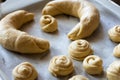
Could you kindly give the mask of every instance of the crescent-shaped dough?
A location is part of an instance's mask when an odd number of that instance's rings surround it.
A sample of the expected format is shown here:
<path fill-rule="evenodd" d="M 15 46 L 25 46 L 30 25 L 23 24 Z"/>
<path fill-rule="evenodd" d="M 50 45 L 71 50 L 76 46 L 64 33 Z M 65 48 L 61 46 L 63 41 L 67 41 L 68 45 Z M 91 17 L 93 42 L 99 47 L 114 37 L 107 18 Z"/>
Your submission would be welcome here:
<path fill-rule="evenodd" d="M 120 44 L 119 44 L 116 46 L 115 47 L 113 51 L 113 55 L 116 57 L 120 57 Z"/>
<path fill-rule="evenodd" d="M 54 16 L 60 14 L 65 14 L 73 16 L 80 18 L 80 22 L 68 33 L 68 37 L 72 40 L 74 40 L 87 37 L 89 36 L 95 31 L 99 24 L 99 12 L 95 6 L 94 6 L 89 2 L 85 0 L 57 0 L 59 1 L 55 0 L 57 1 L 52 1 L 47 4 L 46 5 L 43 9 L 42 12 L 43 15 L 50 15 Z"/>
<path fill-rule="evenodd" d="M 43 31 L 48 32 L 52 32 L 56 31 L 58 27 L 57 20 L 53 17 L 50 15 L 43 15 L 40 19 L 40 24 Z"/>
<path fill-rule="evenodd" d="M 71 78 L 68 80 L 89 80 L 89 79 L 81 75 L 76 75 Z"/>
<path fill-rule="evenodd" d="M 68 50 L 70 55 L 73 59 L 80 60 L 85 60 L 83 59 L 89 55 L 93 54 L 93 50 L 92 50 L 90 45 L 88 41 L 80 39 L 81 40 L 76 40 L 72 42 L 69 46 Z"/>
<path fill-rule="evenodd" d="M 115 26 L 108 31 L 108 34 L 111 40 L 115 42 L 120 42 L 120 25 L 117 25 Z"/>
<path fill-rule="evenodd" d="M 66 76 L 72 73 L 74 69 L 73 67 L 73 63 L 72 63 L 71 59 L 70 59 L 67 57 L 63 55 L 58 55 L 60 56 L 56 56 L 52 58 L 49 64 L 48 70 L 55 76 Z"/>
<path fill-rule="evenodd" d="M 15 80 L 35 80 L 37 78 L 38 74 L 36 70 L 32 65 L 32 64 L 28 62 L 24 62 L 18 65 L 14 68 L 12 73 L 14 77 Z"/>
<path fill-rule="evenodd" d="M 0 22 L 0 44 L 7 49 L 13 51 L 23 53 L 29 53 L 27 54 L 34 53 L 41 53 L 49 49 L 49 42 L 46 40 L 40 38 L 34 37 L 30 35 L 27 34 L 27 33 L 17 30 L 18 29 L 25 23 L 29 22 L 29 21 L 33 20 L 34 16 L 34 14 L 23 10 L 18 10 L 20 11 L 16 11 L 9 14 L 3 18 Z"/>
<path fill-rule="evenodd" d="M 114 61 L 112 64 L 111 63 L 107 69 L 107 76 L 108 80 L 119 80 L 120 78 L 120 61 Z"/>
<path fill-rule="evenodd" d="M 103 70 L 102 63 L 103 63 L 101 58 L 97 56 L 93 55 L 89 55 L 91 56 L 86 57 L 83 62 L 83 66 L 86 72 L 92 75 L 96 75 L 101 74 Z"/>

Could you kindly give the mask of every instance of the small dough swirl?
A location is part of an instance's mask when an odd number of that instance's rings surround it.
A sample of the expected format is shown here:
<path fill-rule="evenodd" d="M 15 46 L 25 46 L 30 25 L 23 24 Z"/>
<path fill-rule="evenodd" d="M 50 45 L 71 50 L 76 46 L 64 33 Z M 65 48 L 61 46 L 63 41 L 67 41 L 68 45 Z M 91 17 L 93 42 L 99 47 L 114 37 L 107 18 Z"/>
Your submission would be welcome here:
<path fill-rule="evenodd" d="M 115 42 L 120 42 L 120 36 L 119 38 L 120 34 L 120 25 L 116 25 L 115 27 L 111 28 L 108 32 L 110 39 Z"/>
<path fill-rule="evenodd" d="M 86 58 L 87 56 L 92 54 L 93 52 L 93 50 L 92 50 L 90 45 L 88 41 L 80 39 L 80 40 L 73 41 L 69 46 L 68 51 L 71 57 L 76 60 L 84 60 L 85 56 Z"/>
<path fill-rule="evenodd" d="M 73 63 L 72 63 L 71 59 L 70 59 L 67 57 L 63 55 L 59 55 L 61 56 L 56 56 L 51 59 L 48 69 L 54 76 L 66 76 L 72 73 L 74 69 L 73 67 Z"/>
<path fill-rule="evenodd" d="M 101 74 L 103 70 L 102 64 L 103 62 L 101 58 L 97 56 L 93 55 L 89 55 L 91 56 L 86 57 L 83 62 L 83 66 L 85 70 L 88 74 L 95 75 Z"/>
<path fill-rule="evenodd" d="M 58 27 L 57 20 L 53 17 L 50 15 L 43 15 L 40 20 L 40 24 L 43 31 L 48 32 L 52 32 L 56 31 Z"/>
<path fill-rule="evenodd" d="M 120 78 L 120 61 L 114 61 L 112 64 L 111 63 L 107 69 L 107 76 L 108 80 L 119 80 Z"/>
<path fill-rule="evenodd" d="M 28 62 L 24 62 L 16 66 L 13 70 L 13 72 L 12 72 L 15 80 L 35 80 L 37 78 L 38 74 L 34 67 L 32 66 L 33 65 Z"/>
<path fill-rule="evenodd" d="M 113 51 L 113 55 L 116 57 L 120 57 L 120 44 L 119 44 L 116 46 L 115 47 Z"/>
<path fill-rule="evenodd" d="M 89 79 L 81 75 L 76 75 L 71 78 L 68 80 L 89 80 Z"/>

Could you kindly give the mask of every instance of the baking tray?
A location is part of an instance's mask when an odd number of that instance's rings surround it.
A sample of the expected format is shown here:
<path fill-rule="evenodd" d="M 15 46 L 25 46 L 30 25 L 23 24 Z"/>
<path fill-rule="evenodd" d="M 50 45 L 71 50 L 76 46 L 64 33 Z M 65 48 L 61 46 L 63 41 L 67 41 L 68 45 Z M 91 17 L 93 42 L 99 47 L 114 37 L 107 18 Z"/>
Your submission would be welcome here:
<path fill-rule="evenodd" d="M 96 76 L 92 76 L 86 73 L 83 68 L 82 65 L 82 61 L 77 61 L 73 60 L 74 64 L 75 72 L 72 74 L 66 77 L 57 78 L 53 76 L 49 73 L 48 68 L 49 62 L 53 56 L 60 55 L 68 55 L 68 47 L 71 42 L 67 37 L 67 33 L 79 22 L 79 19 L 71 16 L 63 15 L 59 15 L 55 17 L 57 19 L 58 23 L 58 31 L 57 31 L 53 33 L 46 33 L 44 32 L 40 29 L 39 20 L 41 16 L 41 11 L 42 9 L 49 0 L 39 1 L 41 0 L 34 0 L 26 1 L 23 3 L 24 0 L 19 0 L 19 4 L 23 4 L 24 5 L 20 5 L 12 3 L 7 3 L 12 0 L 8 0 L 8 2 L 4 3 L 3 6 L 3 13 L 4 15 L 16 10 L 22 9 L 35 13 L 35 17 L 34 21 L 24 25 L 21 29 L 21 30 L 26 32 L 33 36 L 40 37 L 46 39 L 48 39 L 50 42 L 51 46 L 49 51 L 45 52 L 45 54 L 41 55 L 40 54 L 28 55 L 12 52 L 3 48 L 4 47 L 0 46 L 0 68 L 4 73 L 8 79 L 5 80 L 13 80 L 12 73 L 12 71 L 14 67 L 22 62 L 27 61 L 33 64 L 37 70 L 38 72 L 38 79 L 36 80 L 67 80 L 72 76 L 76 74 L 80 74 L 85 76 L 89 78 L 91 80 L 107 80 L 105 76 L 106 76 L 106 69 L 112 62 L 116 60 L 120 60 L 119 58 L 115 58 L 112 53 L 113 52 L 113 48 L 119 43 L 115 43 L 110 40 L 108 36 L 108 30 L 112 27 L 116 25 L 120 24 L 120 18 L 116 13 L 111 10 L 112 9 L 107 7 L 102 3 L 99 1 L 101 0 L 88 0 L 91 2 L 99 9 L 100 15 L 100 23 L 98 28 L 89 38 L 85 38 L 86 40 L 90 42 L 91 45 L 94 50 L 94 55 L 97 55 L 101 57 L 103 61 L 104 73 L 103 71 L 102 75 Z M 15 0 L 13 0 L 14 3 Z"/>

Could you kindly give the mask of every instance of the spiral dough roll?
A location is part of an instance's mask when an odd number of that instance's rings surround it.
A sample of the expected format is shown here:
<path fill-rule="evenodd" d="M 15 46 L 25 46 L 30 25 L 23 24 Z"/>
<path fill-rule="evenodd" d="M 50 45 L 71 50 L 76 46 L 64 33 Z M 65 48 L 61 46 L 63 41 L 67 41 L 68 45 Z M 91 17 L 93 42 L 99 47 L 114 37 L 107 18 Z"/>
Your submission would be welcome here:
<path fill-rule="evenodd" d="M 49 64 L 48 70 L 55 76 L 66 76 L 72 73 L 73 71 L 74 70 L 72 61 L 67 57 L 63 55 L 59 55 L 61 56 L 56 56 L 52 58 Z"/>
<path fill-rule="evenodd" d="M 119 38 L 120 34 L 120 25 L 116 25 L 115 27 L 111 28 L 108 32 L 110 39 L 115 42 L 120 42 L 120 36 Z"/>
<path fill-rule="evenodd" d="M 13 72 L 12 72 L 15 80 L 35 80 L 37 78 L 38 74 L 34 67 L 32 66 L 33 65 L 28 62 L 24 62 L 16 66 L 13 70 Z"/>
<path fill-rule="evenodd" d="M 58 27 L 57 22 L 57 20 L 53 17 L 50 15 L 43 15 L 40 20 L 40 23 L 43 31 L 48 32 L 52 32 L 56 31 Z"/>
<path fill-rule="evenodd" d="M 107 76 L 108 80 L 119 80 L 120 78 L 120 61 L 114 61 L 112 64 L 111 63 L 107 69 Z"/>
<path fill-rule="evenodd" d="M 76 75 L 71 78 L 68 80 L 89 80 L 89 79 L 81 75 Z"/>
<path fill-rule="evenodd" d="M 85 57 L 92 54 L 93 52 L 93 50 L 92 50 L 90 45 L 88 41 L 84 40 L 80 39 L 82 40 L 77 40 L 72 42 L 69 46 L 68 50 L 70 55 L 73 59 L 80 60 L 84 60 Z"/>
<path fill-rule="evenodd" d="M 93 55 L 89 55 L 91 56 L 86 57 L 83 62 L 83 66 L 86 72 L 92 75 L 96 75 L 101 74 L 103 70 L 102 63 L 103 63 L 101 58 L 97 56 Z"/>
<path fill-rule="evenodd" d="M 119 44 L 116 46 L 115 47 L 113 51 L 113 55 L 116 57 L 120 57 L 120 44 Z"/>

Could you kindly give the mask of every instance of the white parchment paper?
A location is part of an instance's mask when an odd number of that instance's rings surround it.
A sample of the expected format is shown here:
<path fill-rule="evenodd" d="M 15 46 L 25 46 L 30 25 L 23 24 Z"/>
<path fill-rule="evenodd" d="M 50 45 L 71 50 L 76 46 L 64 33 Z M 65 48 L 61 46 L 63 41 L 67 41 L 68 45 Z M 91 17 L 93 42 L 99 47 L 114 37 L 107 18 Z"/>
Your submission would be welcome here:
<path fill-rule="evenodd" d="M 103 63 L 104 71 L 102 75 L 98 76 L 92 76 L 86 73 L 83 68 L 82 66 L 82 62 L 73 60 L 74 64 L 75 72 L 67 77 L 57 78 L 53 76 L 49 73 L 48 68 L 49 62 L 53 56 L 60 55 L 68 55 L 69 57 L 68 51 L 68 47 L 71 42 L 67 37 L 67 33 L 79 22 L 79 19 L 71 16 L 61 15 L 56 16 L 55 18 L 57 19 L 58 23 L 58 31 L 57 31 L 53 33 L 47 33 L 43 32 L 40 28 L 39 20 L 41 16 L 41 11 L 42 9 L 49 0 L 42 0 L 44 1 L 36 0 L 8 0 L 8 1 L 2 4 L 2 9 L 4 15 L 8 14 L 10 12 L 17 10 L 22 9 L 35 13 L 35 16 L 34 21 L 24 25 L 21 29 L 21 30 L 26 32 L 33 36 L 40 37 L 46 39 L 48 39 L 50 42 L 51 46 L 49 51 L 45 52 L 47 54 L 39 55 L 41 54 L 26 55 L 18 53 L 12 52 L 3 48 L 4 47 L 0 46 L 0 68 L 6 75 L 8 79 L 8 80 L 12 80 L 13 79 L 12 75 L 12 71 L 14 67 L 22 62 L 27 61 L 33 64 L 37 70 L 39 74 L 38 75 L 38 79 L 36 80 L 67 80 L 72 76 L 76 74 L 80 74 L 85 76 L 89 78 L 91 80 L 107 80 L 105 76 L 106 72 L 105 72 L 107 67 L 114 61 L 119 59 L 114 57 L 112 53 L 113 49 L 118 43 L 115 43 L 110 40 L 107 33 L 110 28 L 116 25 L 120 24 L 120 18 L 108 9 L 103 6 L 96 1 L 92 0 L 88 0 L 90 1 L 99 9 L 100 15 L 100 23 L 98 28 L 89 38 L 85 38 L 86 40 L 90 42 L 91 45 L 94 50 L 94 55 L 97 55 L 101 57 L 103 61 Z"/>

